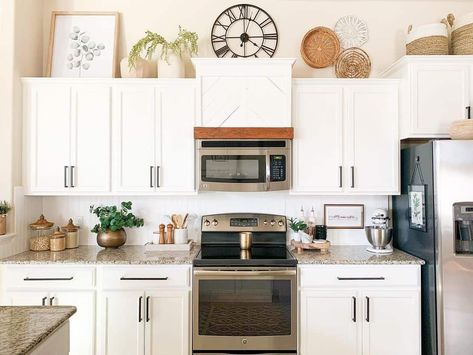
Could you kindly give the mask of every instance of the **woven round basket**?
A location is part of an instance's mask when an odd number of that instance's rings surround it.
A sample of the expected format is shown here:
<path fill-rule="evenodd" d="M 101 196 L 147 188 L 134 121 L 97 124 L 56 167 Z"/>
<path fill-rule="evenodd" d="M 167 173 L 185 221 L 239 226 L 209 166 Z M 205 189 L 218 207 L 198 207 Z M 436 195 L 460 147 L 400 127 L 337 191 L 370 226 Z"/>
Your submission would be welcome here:
<path fill-rule="evenodd" d="M 368 78 L 370 74 L 371 70 L 371 62 L 369 57 L 367 53 L 361 49 L 356 47 L 344 50 L 338 57 L 335 66 L 335 71 L 337 78 Z"/>
<path fill-rule="evenodd" d="M 452 28 L 451 38 L 452 54 L 457 55 L 473 55 L 473 13 L 465 16 L 457 21 L 452 13 L 448 15 L 448 20 Z"/>
<path fill-rule="evenodd" d="M 326 27 L 316 27 L 306 33 L 301 44 L 301 55 L 305 62 L 310 66 L 314 68 L 324 68 L 332 65 L 335 61 L 340 51 L 340 42 L 334 31 Z"/>
<path fill-rule="evenodd" d="M 446 19 L 442 23 L 425 25 L 416 27 L 409 26 L 408 33 L 406 40 L 406 55 L 448 55 L 449 51 L 448 32 L 446 24 Z"/>

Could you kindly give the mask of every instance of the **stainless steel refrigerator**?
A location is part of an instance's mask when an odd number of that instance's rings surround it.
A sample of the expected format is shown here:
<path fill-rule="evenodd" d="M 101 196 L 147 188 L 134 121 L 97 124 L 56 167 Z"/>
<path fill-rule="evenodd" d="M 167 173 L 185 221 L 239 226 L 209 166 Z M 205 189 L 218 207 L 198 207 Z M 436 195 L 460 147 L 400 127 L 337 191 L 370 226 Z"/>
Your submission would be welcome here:
<path fill-rule="evenodd" d="M 473 354 L 473 141 L 455 141 L 443 140 L 412 146 L 401 151 L 401 195 L 393 197 L 394 246 L 423 259 L 427 262 L 422 268 L 422 355 L 466 355 Z"/>

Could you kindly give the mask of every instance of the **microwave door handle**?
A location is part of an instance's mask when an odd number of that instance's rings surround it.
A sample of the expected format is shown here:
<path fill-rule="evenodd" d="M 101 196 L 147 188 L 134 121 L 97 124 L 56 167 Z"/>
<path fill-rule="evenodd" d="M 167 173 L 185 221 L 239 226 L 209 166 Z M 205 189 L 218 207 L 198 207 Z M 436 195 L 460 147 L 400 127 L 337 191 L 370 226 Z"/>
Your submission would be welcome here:
<path fill-rule="evenodd" d="M 270 187 L 271 169 L 270 164 L 270 156 L 269 151 L 264 152 L 266 153 L 266 180 L 265 187 L 266 191 L 269 191 Z"/>

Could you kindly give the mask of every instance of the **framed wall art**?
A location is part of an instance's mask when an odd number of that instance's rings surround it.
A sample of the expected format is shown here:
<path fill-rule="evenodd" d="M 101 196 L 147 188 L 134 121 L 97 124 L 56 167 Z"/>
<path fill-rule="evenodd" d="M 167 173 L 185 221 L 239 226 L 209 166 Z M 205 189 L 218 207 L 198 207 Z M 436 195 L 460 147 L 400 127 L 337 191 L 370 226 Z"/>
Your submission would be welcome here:
<path fill-rule="evenodd" d="M 118 30 L 119 16 L 118 12 L 52 12 L 47 70 L 47 76 L 54 77 L 78 77 L 111 78 L 116 76 L 117 60 L 116 54 Z"/>
<path fill-rule="evenodd" d="M 324 204 L 324 221 L 327 228 L 332 229 L 364 229 L 364 205 L 360 204 Z"/>
<path fill-rule="evenodd" d="M 426 205 L 425 201 L 427 189 L 427 185 L 423 184 L 418 185 L 409 185 L 408 191 L 409 203 L 409 227 L 412 229 L 427 232 L 426 213 Z"/>

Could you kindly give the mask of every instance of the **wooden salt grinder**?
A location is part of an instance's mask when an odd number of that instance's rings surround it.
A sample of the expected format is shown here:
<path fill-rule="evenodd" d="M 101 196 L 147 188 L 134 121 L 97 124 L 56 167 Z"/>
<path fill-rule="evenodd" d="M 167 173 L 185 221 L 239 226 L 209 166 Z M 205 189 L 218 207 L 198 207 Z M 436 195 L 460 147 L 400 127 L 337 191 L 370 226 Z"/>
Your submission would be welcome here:
<path fill-rule="evenodd" d="M 165 228 L 166 226 L 164 224 L 160 224 L 159 227 L 159 244 L 164 244 L 166 243 L 165 236 Z"/>
<path fill-rule="evenodd" d="M 173 224 L 168 224 L 167 227 L 167 235 L 166 244 L 172 244 L 174 243 L 173 236 L 173 228 L 174 228 Z"/>

